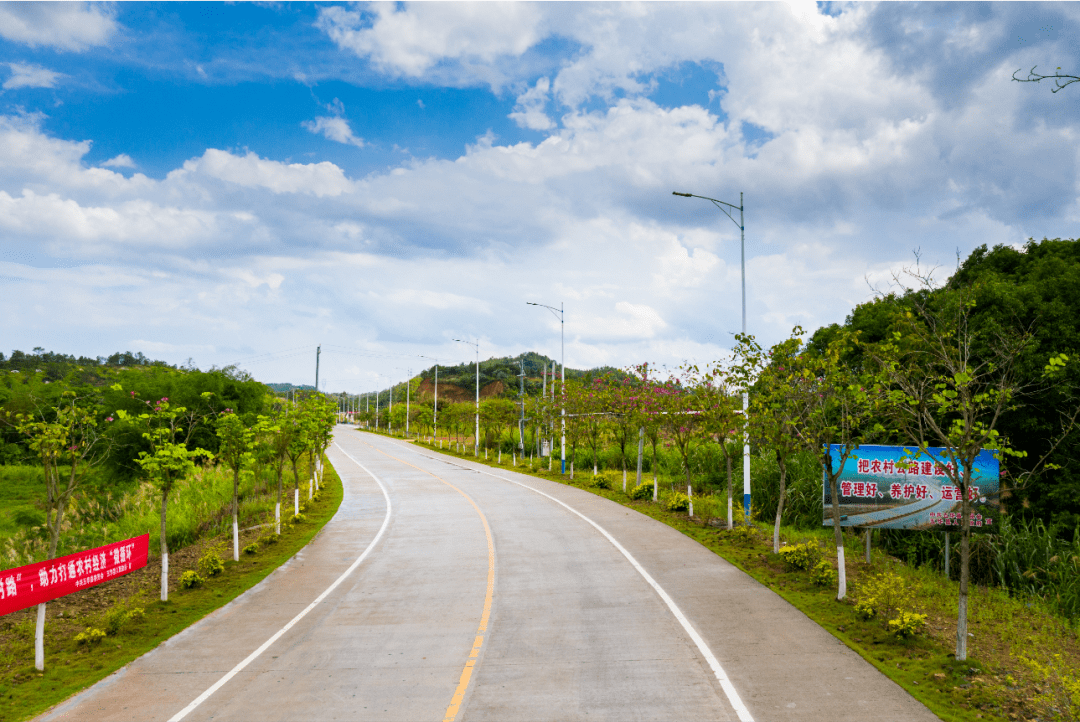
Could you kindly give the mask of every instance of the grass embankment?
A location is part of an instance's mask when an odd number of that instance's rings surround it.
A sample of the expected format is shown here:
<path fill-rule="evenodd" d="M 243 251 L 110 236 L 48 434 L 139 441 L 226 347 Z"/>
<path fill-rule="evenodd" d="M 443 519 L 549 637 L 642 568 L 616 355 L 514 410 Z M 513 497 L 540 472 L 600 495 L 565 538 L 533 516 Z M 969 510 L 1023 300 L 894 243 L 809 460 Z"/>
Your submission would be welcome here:
<path fill-rule="evenodd" d="M 943 720 L 1074 720 L 1080 712 L 1080 639 L 1074 626 L 1039 600 L 1011 595 L 1004 589 L 973 586 L 969 602 L 969 658 L 962 663 L 954 660 L 958 585 L 931 568 L 910 566 L 874 548 L 869 565 L 864 560 L 864 538 L 851 533 L 845 535 L 849 596 L 844 602 L 835 600 L 836 585 L 818 586 L 808 571 L 788 571 L 780 556 L 772 553 L 772 526 L 764 523 L 729 531 L 682 512 L 667 511 L 663 502 L 635 501 L 622 492 L 621 475 L 603 474 L 613 489 L 596 488 L 591 471 L 577 474 L 574 480 L 542 465 L 512 464 L 504 454 L 503 463 L 473 456 L 471 446 L 465 453 L 424 443 L 425 448 L 494 467 L 565 483 L 604 497 L 652 517 L 693 538 L 780 595 L 918 699 Z M 856 613 L 855 604 L 867 596 L 869 583 L 895 575 L 891 588 L 907 611 L 928 615 L 923 632 L 904 640 L 890 633 L 881 614 L 866 620 Z M 781 528 L 781 539 L 788 544 L 810 543 L 836 565 L 832 529 Z M 725 497 L 695 498 L 699 511 L 704 503 L 714 515 L 727 514 Z M 635 480 L 631 473 L 627 486 L 629 492 Z"/>
<path fill-rule="evenodd" d="M 262 539 L 254 553 L 242 552 L 239 563 L 231 560 L 231 531 L 220 534 L 217 509 L 200 517 L 191 512 L 192 535 L 201 527 L 211 531 L 186 547 L 170 551 L 170 601 L 160 602 L 160 557 L 152 557 L 147 567 L 129 575 L 49 603 L 45 637 L 46 668 L 42 674 L 35 669 L 33 644 L 36 608 L 16 612 L 0 620 L 0 721 L 28 719 L 95 683 L 248 590 L 303 548 L 335 514 L 343 498 L 342 485 L 331 464 L 324 463 L 324 485 L 313 502 L 306 499 L 306 485 L 301 492 L 303 520 L 282 525 L 282 534 L 273 542 L 272 525 L 241 532 L 241 548 Z M 196 569 L 200 558 L 215 546 L 224 561 L 224 570 L 193 589 L 180 589 L 178 582 L 183 572 Z M 90 627 L 110 632 L 103 640 L 90 646 L 75 642 L 75 636 Z M 282 509 L 283 522 L 292 515 L 291 493 Z M 156 551 L 156 542 L 151 542 L 151 552 Z M 132 617 L 127 613 L 142 609 Z M 199 503 L 212 504 L 211 498 Z"/>

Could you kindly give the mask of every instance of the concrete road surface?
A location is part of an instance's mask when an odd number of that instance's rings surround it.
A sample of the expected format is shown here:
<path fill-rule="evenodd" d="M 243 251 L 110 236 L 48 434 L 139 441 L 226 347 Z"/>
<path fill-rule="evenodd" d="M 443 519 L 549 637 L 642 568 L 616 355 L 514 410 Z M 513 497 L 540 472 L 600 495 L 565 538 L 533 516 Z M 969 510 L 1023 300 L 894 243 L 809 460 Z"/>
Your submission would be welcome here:
<path fill-rule="evenodd" d="M 41 717 L 50 720 L 395 720 L 405 721 L 678 720 L 935 720 L 934 714 L 783 600 L 701 546 L 659 522 L 576 488 L 444 457 L 402 442 L 341 427 L 328 454 L 345 485 L 341 510 L 303 551 L 250 591 L 106 679 Z"/>

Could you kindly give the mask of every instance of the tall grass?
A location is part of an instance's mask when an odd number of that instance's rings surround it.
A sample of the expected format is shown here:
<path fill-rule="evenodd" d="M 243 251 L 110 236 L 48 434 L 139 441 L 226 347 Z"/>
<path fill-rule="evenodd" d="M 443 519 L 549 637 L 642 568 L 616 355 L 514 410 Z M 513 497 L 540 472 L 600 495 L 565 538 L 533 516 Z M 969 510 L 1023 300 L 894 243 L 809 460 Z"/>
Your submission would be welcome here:
<path fill-rule="evenodd" d="M 151 482 L 141 482 L 122 492 L 84 493 L 74 496 L 66 511 L 57 552 L 59 556 L 148 533 L 152 556 L 160 547 L 160 492 Z M 169 495 L 168 509 L 167 540 L 170 550 L 184 547 L 206 534 L 214 534 L 231 529 L 232 472 L 218 467 L 198 468 L 193 475 L 176 484 Z M 257 480 L 253 471 L 242 474 L 239 495 L 239 520 L 241 528 L 272 521 L 276 494 L 276 477 L 267 469 L 261 471 Z M 0 568 L 10 568 L 43 560 L 47 553 L 47 532 L 41 526 L 25 526 L 4 537 L 0 553 Z M 300 479 L 311 478 L 308 470 L 304 468 L 300 470 Z M 289 514 L 290 504 L 283 504 L 283 515 Z M 306 494 L 306 486 L 302 483 L 302 493 Z"/>

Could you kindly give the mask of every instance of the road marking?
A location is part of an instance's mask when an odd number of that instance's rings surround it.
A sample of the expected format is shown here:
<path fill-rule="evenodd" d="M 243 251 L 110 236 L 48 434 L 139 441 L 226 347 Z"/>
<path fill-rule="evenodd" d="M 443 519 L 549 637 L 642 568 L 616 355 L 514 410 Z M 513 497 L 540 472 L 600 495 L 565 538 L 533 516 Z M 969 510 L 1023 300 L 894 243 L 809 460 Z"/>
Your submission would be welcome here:
<path fill-rule="evenodd" d="M 386 501 L 386 512 L 383 523 L 377 534 L 364 551 L 330 586 L 311 603 L 264 643 L 186 707 L 171 718 L 168 722 L 179 722 L 252 662 L 311 611 L 343 582 L 360 564 L 368 555 L 382 537 L 388 526 L 391 516 L 392 507 L 390 498 L 385 487 L 379 478 L 342 448 L 336 441 L 334 445 L 347 457 L 355 463 L 376 481 Z"/>
<path fill-rule="evenodd" d="M 445 713 L 443 722 L 453 722 L 458 714 L 485 638 L 489 622 L 493 599 L 495 568 L 495 556 L 492 532 L 486 517 L 480 508 L 468 494 L 452 483 L 425 469 L 393 456 L 365 441 L 368 446 L 391 459 L 431 476 L 458 492 L 471 504 L 481 519 L 486 536 L 488 551 L 488 573 L 485 599 L 481 619 L 471 652 L 460 677 L 457 687 Z"/>
<path fill-rule="evenodd" d="M 631 554 L 606 530 L 591 519 L 562 501 L 540 490 L 516 480 L 480 469 L 464 466 L 442 458 L 430 456 L 421 453 L 417 450 L 418 454 L 433 460 L 443 461 L 447 464 L 507 481 L 539 494 L 558 504 L 579 517 L 595 528 L 622 554 L 657 593 L 693 641 L 715 675 L 741 722 L 753 722 L 753 718 L 717 659 L 707 644 L 685 616 L 675 602 L 667 593 Z"/>

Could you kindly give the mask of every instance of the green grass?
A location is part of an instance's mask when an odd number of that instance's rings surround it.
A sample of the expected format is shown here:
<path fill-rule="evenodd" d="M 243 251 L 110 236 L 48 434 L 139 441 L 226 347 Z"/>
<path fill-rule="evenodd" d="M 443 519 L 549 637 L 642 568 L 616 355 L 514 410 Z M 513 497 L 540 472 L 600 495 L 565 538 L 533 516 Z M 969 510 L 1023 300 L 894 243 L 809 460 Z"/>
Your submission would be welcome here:
<path fill-rule="evenodd" d="M 593 486 L 592 468 L 570 480 L 556 469 L 548 473 L 546 463 L 531 470 L 526 463 L 511 469 L 508 458 L 502 464 L 443 448 L 441 453 L 570 485 L 604 497 L 663 522 L 709 548 L 781 596 L 918 699 L 943 720 L 960 722 L 997 719 L 1076 719 L 1045 695 L 1051 681 L 1031 671 L 1021 658 L 1030 657 L 1044 663 L 1052 654 L 1062 654 L 1069 669 L 1080 669 L 1080 640 L 1075 629 L 1051 601 L 1028 595 L 1010 593 L 1005 588 L 973 586 L 969 601 L 969 658 L 961 663 L 953 658 L 959 586 L 929 566 L 911 566 L 874 548 L 870 564 L 864 563 L 864 539 L 849 532 L 844 539 L 849 589 L 848 600 L 836 601 L 836 588 L 813 585 L 808 572 L 787 571 L 771 546 L 772 524 L 756 523 L 750 535 L 702 524 L 683 513 L 666 512 L 662 503 L 633 501 L 621 491 L 621 472 L 610 490 Z M 899 575 L 913 596 L 912 611 L 929 615 L 925 634 L 904 641 L 889 633 L 880 619 L 863 620 L 854 613 L 854 600 L 859 599 L 861 582 L 887 569 Z M 789 544 L 811 542 L 822 547 L 826 558 L 836 559 L 832 530 L 783 527 L 780 537 Z M 695 513 L 705 506 L 711 516 L 726 518 L 726 498 L 722 495 L 695 498 Z M 630 474 L 628 492 L 636 479 Z"/>
<path fill-rule="evenodd" d="M 102 610 L 82 615 L 73 620 L 50 620 L 46 627 L 46 671 L 40 674 L 33 667 L 33 618 L 27 613 L 17 622 L 7 621 L 0 633 L 0 721 L 30 718 L 100 680 L 254 586 L 308 543 L 336 512 L 342 500 L 342 485 L 332 466 L 325 463 L 325 487 L 316 502 L 303 501 L 305 521 L 292 526 L 284 525 L 279 543 L 262 546 L 255 555 L 243 554 L 239 562 L 226 561 L 224 573 L 211 579 L 201 588 L 171 591 L 169 602 L 163 603 L 152 594 L 121 600 Z M 145 608 L 144 618 L 126 623 L 115 636 L 110 636 L 91 651 L 75 643 L 74 635 L 89 626 L 103 628 L 110 610 L 134 607 Z M 178 579 L 185 567 L 170 568 L 170 575 Z"/>

